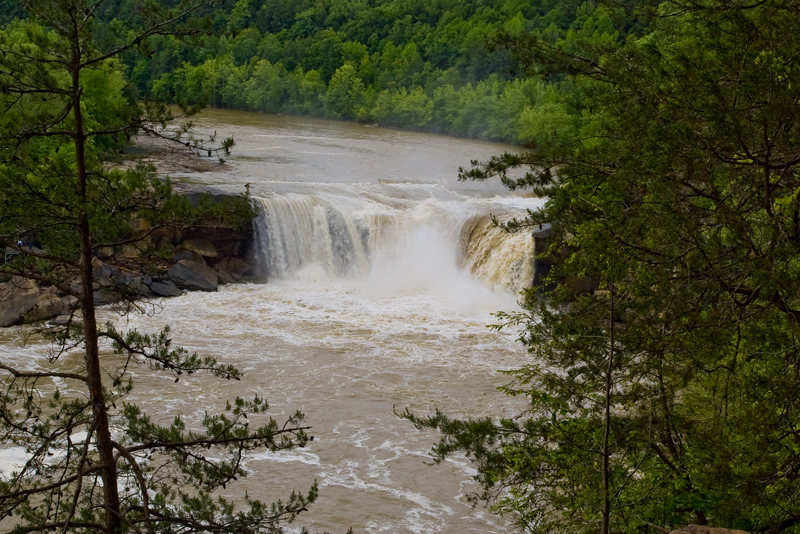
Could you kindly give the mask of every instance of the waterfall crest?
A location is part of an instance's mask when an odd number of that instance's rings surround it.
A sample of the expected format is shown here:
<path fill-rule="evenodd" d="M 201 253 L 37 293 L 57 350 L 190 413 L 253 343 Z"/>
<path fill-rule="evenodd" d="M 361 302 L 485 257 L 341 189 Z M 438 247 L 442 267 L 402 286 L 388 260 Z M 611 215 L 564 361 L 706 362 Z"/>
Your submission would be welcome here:
<path fill-rule="evenodd" d="M 508 234 L 493 225 L 490 213 L 510 217 L 519 211 L 490 200 L 466 202 L 430 199 L 400 203 L 395 200 L 385 203 L 370 199 L 349 198 L 331 195 L 306 195 L 293 193 L 255 199 L 258 215 L 256 223 L 256 255 L 261 271 L 274 279 L 298 277 L 305 269 L 313 268 L 323 272 L 325 276 L 341 278 L 362 278 L 389 262 L 407 259 L 409 236 L 421 230 L 436 233 L 445 241 L 427 240 L 428 251 L 421 249 L 417 253 L 447 261 L 494 289 L 515 293 L 530 285 L 533 277 L 533 241 L 528 233 Z M 500 214 L 492 210 L 506 210 Z"/>

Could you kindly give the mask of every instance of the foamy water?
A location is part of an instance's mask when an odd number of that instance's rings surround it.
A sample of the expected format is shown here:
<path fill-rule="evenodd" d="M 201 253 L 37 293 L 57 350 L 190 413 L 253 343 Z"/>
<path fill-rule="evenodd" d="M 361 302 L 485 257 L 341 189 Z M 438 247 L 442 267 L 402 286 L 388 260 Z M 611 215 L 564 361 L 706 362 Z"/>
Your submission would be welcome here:
<path fill-rule="evenodd" d="M 454 416 L 512 416 L 525 408 L 525 402 L 495 392 L 508 379 L 496 371 L 521 366 L 526 356 L 513 331 L 494 332 L 485 326 L 495 321 L 492 312 L 517 308 L 518 291 L 532 280 L 532 243 L 529 234 L 508 236 L 491 225 L 490 215 L 510 217 L 541 205 L 538 200 L 505 193 L 497 184 L 473 185 L 456 183 L 453 162 L 461 164 L 502 151 L 495 145 L 329 123 L 303 122 L 293 131 L 284 118 L 277 126 L 257 122 L 274 120 L 253 115 L 232 114 L 234 126 L 213 115 L 198 124 L 238 138 L 239 150 L 230 161 L 236 168 L 232 173 L 193 175 L 192 179 L 236 190 L 249 182 L 260 212 L 258 223 L 260 263 L 270 274 L 269 284 L 225 286 L 216 293 L 192 293 L 165 301 L 163 310 L 154 316 L 117 316 L 107 309 L 101 315 L 123 327 L 154 331 L 169 323 L 174 343 L 233 364 L 246 373 L 241 381 L 221 381 L 197 374 L 173 382 L 172 377 L 143 373 L 135 378 L 134 400 L 157 420 L 167 422 L 179 412 L 196 425 L 206 410 L 220 410 L 233 396 L 265 396 L 277 420 L 303 410 L 315 438 L 305 449 L 251 455 L 246 464 L 250 475 L 225 490 L 235 497 L 245 494 L 268 501 L 320 482 L 320 498 L 297 523 L 314 531 L 392 533 L 512 532 L 507 521 L 466 503 L 465 494 L 475 490 L 470 462 L 460 457 L 430 468 L 428 452 L 437 434 L 419 431 L 392 413 L 407 408 L 424 415 L 438 408 Z M 14 338 L 27 330 L 19 326 L 0 333 L 0 356 L 11 364 L 44 368 L 43 346 L 16 347 Z M 4 470 L 25 457 L 16 449 L 5 456 Z"/>
<path fill-rule="evenodd" d="M 420 432 L 393 414 L 393 408 L 429 413 L 436 407 L 458 416 L 512 415 L 525 405 L 496 393 L 495 388 L 506 380 L 495 371 L 520 365 L 524 353 L 513 332 L 497 334 L 485 328 L 493 318 L 488 312 L 509 296 L 493 294 L 481 285 L 461 285 L 460 306 L 452 306 L 450 291 L 380 283 L 380 277 L 357 280 L 333 280 L 302 276 L 265 285 L 230 286 L 217 293 L 193 293 L 171 300 L 156 318 L 131 318 L 128 325 L 150 330 L 170 323 L 175 341 L 197 352 L 214 354 L 246 371 L 241 382 L 218 381 L 195 375 L 174 384 L 170 378 L 138 377 L 134 399 L 153 415 L 161 414 L 166 423 L 176 411 L 197 423 L 206 409 L 220 409 L 234 395 L 267 397 L 279 419 L 298 409 L 305 412 L 315 438 L 304 450 L 256 454 L 246 463 L 251 475 L 231 490 L 270 500 L 309 486 L 315 479 L 321 484 L 321 498 L 300 523 L 312 530 L 341 532 L 354 525 L 356 532 L 507 532 L 508 524 L 484 511 L 471 509 L 464 500 L 473 472 L 467 460 L 456 460 L 434 468 L 425 464 L 435 433 Z"/>

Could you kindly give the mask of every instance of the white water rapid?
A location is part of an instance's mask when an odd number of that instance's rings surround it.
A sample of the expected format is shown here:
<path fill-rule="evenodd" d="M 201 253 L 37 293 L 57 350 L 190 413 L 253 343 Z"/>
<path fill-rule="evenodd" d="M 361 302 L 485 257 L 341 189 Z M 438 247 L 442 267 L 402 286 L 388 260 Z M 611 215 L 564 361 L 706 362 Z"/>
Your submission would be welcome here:
<path fill-rule="evenodd" d="M 381 278 L 402 285 L 433 285 L 472 276 L 481 281 L 490 289 L 512 294 L 531 284 L 533 240 L 526 233 L 508 235 L 493 224 L 489 213 L 514 214 L 521 212 L 524 205 L 530 205 L 530 199 L 399 200 L 390 198 L 350 198 L 328 195 L 316 196 L 291 194 L 256 199 L 259 213 L 256 223 L 257 257 L 260 266 L 271 279 L 295 278 L 314 268 L 330 278 Z"/>
<path fill-rule="evenodd" d="M 180 413 L 195 425 L 206 410 L 219 410 L 234 396 L 265 396 L 277 420 L 301 409 L 316 438 L 306 448 L 277 454 L 264 452 L 248 458 L 249 475 L 226 490 L 227 495 L 273 500 L 320 482 L 320 498 L 288 531 L 345 533 L 351 525 L 357 534 L 511 533 L 514 527 L 485 509 L 469 507 L 464 495 L 477 489 L 469 461 L 457 457 L 438 466 L 425 465 L 436 433 L 418 431 L 394 414 L 393 409 L 427 414 L 438 408 L 453 416 L 513 416 L 526 408 L 524 399 L 506 397 L 495 390 L 509 379 L 496 371 L 518 367 L 525 361 L 525 348 L 516 342 L 517 332 L 488 330 L 495 311 L 516 309 L 517 292 L 532 281 L 532 239 L 528 233 L 508 236 L 491 225 L 491 216 L 510 217 L 538 207 L 540 200 L 506 192 L 498 183 L 461 183 L 456 180 L 457 168 L 515 147 L 337 123 L 211 110 L 195 121 L 199 130 L 237 138 L 231 171 L 176 177 L 241 192 L 247 183 L 260 211 L 257 226 L 259 264 L 267 271 L 269 283 L 225 286 L 215 293 L 192 293 L 164 301 L 164 309 L 154 315 L 119 317 L 107 309 L 101 318 L 149 332 L 170 324 L 174 343 L 235 365 L 245 372 L 242 382 L 221 381 L 196 373 L 179 381 L 145 372 L 134 378 L 133 401 L 162 423 Z M 0 357 L 10 365 L 25 367 L 47 366 L 45 346 L 34 344 L 19 348 L 27 327 L 0 330 Z"/>

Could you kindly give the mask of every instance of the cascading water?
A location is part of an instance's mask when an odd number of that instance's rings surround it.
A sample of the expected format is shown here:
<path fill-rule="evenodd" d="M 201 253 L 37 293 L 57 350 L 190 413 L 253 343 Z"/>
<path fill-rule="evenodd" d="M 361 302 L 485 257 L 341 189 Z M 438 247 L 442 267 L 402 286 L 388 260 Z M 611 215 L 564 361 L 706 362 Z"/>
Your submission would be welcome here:
<path fill-rule="evenodd" d="M 259 268 L 271 278 L 285 278 L 294 276 L 302 269 L 312 264 L 320 265 L 326 272 L 339 277 L 360 277 L 368 271 L 367 246 L 364 241 L 364 229 L 358 227 L 347 207 L 330 200 L 326 201 L 310 196 L 292 194 L 269 199 L 259 199 L 260 211 L 256 226 L 258 247 L 257 258 L 260 263 Z"/>
<path fill-rule="evenodd" d="M 186 178 L 237 193 L 249 189 L 256 197 L 259 262 L 270 283 L 225 285 L 217 292 L 191 292 L 166 302 L 159 314 L 122 317 L 101 308 L 101 320 L 115 321 L 119 328 L 153 332 L 169 323 L 175 344 L 234 365 L 246 373 L 241 381 L 221 381 L 197 372 L 174 383 L 171 376 L 137 372 L 132 401 L 164 425 L 180 414 L 191 428 L 199 428 L 207 410 L 220 412 L 235 396 L 267 398 L 277 420 L 302 409 L 316 439 L 300 450 L 250 454 L 243 466 L 249 473 L 222 493 L 242 503 L 245 495 L 268 502 L 319 482 L 321 498 L 286 531 L 345 532 L 351 527 L 363 534 L 509 534 L 514 525 L 482 508 L 472 509 L 466 495 L 479 489 L 470 479 L 475 473 L 467 459 L 456 456 L 433 468 L 427 453 L 437 434 L 418 430 L 394 414 L 406 407 L 421 415 L 439 409 L 455 417 L 512 417 L 531 407 L 525 399 L 498 394 L 494 389 L 508 381 L 498 370 L 517 368 L 529 361 L 514 328 L 497 331 L 486 328 L 495 311 L 515 308 L 518 290 L 532 282 L 532 238 L 528 232 L 510 236 L 492 225 L 490 217 L 520 216 L 543 201 L 508 192 L 497 182 L 457 182 L 457 166 L 516 148 L 360 125 L 212 110 L 197 120 L 198 128 L 238 140 L 229 171 L 197 173 Z M 0 330 L 0 358 L 16 367 L 49 366 L 46 345 L 37 345 L 24 326 Z M 11 454 L 0 470 L 12 468 L 19 459 Z M 61 382 L 61 393 L 73 393 Z"/>
<path fill-rule="evenodd" d="M 533 241 L 526 232 L 510 235 L 493 225 L 489 209 L 513 215 L 515 206 L 505 206 L 497 200 L 459 201 L 430 199 L 385 203 L 373 199 L 354 199 L 328 195 L 313 195 L 292 194 L 256 199 L 259 214 L 256 224 L 257 256 L 260 269 L 272 279 L 294 278 L 306 270 L 316 268 L 329 277 L 344 278 L 362 278 L 372 270 L 383 269 L 409 255 L 409 240 L 417 239 L 414 249 L 420 253 L 419 263 L 427 262 L 426 256 L 435 256 L 441 269 L 449 262 L 468 272 L 492 288 L 514 293 L 529 285 L 533 277 Z M 427 243 L 418 240 L 420 231 L 428 234 Z"/>
<path fill-rule="evenodd" d="M 476 278 L 486 281 L 494 287 L 498 287 L 517 292 L 525 287 L 529 287 L 533 279 L 533 243 L 530 234 L 524 231 L 513 234 L 509 234 L 494 224 L 490 216 L 484 215 L 475 218 L 471 223 L 465 225 L 464 229 L 471 228 L 468 238 L 462 243 L 465 251 L 462 263 Z"/>

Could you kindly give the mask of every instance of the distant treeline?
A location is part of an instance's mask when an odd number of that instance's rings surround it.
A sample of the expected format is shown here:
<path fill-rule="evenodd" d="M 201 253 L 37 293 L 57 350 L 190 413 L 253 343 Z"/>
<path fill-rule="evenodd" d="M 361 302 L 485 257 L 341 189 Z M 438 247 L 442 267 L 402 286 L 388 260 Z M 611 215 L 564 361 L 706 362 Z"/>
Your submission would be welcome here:
<path fill-rule="evenodd" d="M 547 35 L 553 40 L 620 40 L 630 33 L 640 34 L 647 28 L 634 12 L 637 0 L 615 1 L 613 7 L 577 0 L 231 0 L 205 13 L 210 36 L 191 40 L 157 38 L 147 51 L 128 56 L 128 76 L 138 96 L 260 112 L 348 119 L 396 127 L 525 144 L 550 133 L 541 131 L 544 123 L 569 128 L 579 109 L 563 95 L 570 90 L 561 79 L 517 79 L 514 62 L 499 40 L 535 32 Z M 100 39 L 115 32 L 115 21 L 137 18 L 137 0 L 111 0 L 98 13 Z M 9 5 L 0 15 L 7 19 L 20 13 Z"/>

